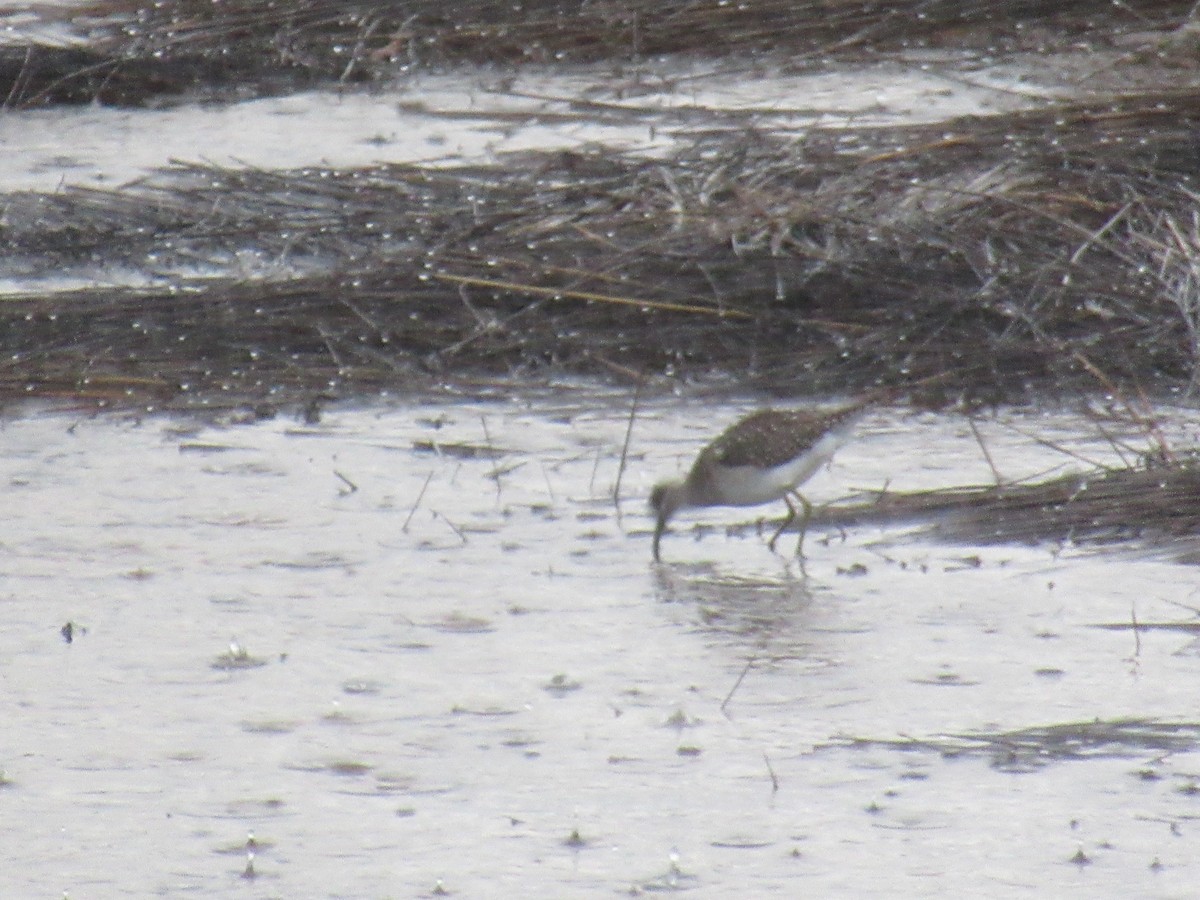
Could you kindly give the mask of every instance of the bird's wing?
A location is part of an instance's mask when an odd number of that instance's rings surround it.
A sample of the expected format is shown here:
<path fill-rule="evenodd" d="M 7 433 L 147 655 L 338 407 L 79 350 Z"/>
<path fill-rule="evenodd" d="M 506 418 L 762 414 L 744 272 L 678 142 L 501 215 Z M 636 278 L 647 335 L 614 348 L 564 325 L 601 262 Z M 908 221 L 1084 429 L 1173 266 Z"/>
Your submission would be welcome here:
<path fill-rule="evenodd" d="M 804 410 L 782 411 L 767 410 L 751 414 L 731 427 L 713 442 L 705 452 L 714 463 L 729 467 L 752 466 L 762 468 L 771 468 L 788 462 L 812 447 L 825 433 L 841 424 L 860 411 L 856 406 L 830 413 Z"/>

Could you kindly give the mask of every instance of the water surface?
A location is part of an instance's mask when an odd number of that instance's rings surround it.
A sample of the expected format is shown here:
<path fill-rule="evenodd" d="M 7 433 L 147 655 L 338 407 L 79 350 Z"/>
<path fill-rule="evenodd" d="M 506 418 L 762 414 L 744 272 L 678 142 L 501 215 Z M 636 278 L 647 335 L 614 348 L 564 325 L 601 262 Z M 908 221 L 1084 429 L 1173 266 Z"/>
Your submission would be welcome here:
<path fill-rule="evenodd" d="M 421 897 L 442 888 L 456 896 L 605 896 L 673 889 L 701 896 L 1187 896 L 1197 882 L 1199 786 L 1193 638 L 1187 631 L 1095 629 L 1096 624 L 1193 621 L 1200 604 L 1190 567 L 1074 546 L 978 547 L 928 542 L 901 528 L 811 533 L 806 571 L 769 552 L 753 524 L 773 508 L 685 514 L 664 541 L 665 566 L 651 566 L 645 496 L 654 480 L 682 471 L 697 448 L 747 406 L 655 405 L 638 415 L 618 509 L 611 500 L 629 412 L 618 397 L 588 402 L 552 400 L 333 408 L 317 426 L 286 418 L 240 426 L 43 411 L 4 421 L 0 434 L 0 474 L 8 513 L 0 524 L 2 713 L 0 814 L 8 837 L 3 896 Z M 863 490 L 986 483 L 994 476 L 964 420 L 880 410 L 809 487 L 820 503 Z M 1030 438 L 1035 434 L 1099 460 L 1112 458 L 1108 443 L 1072 416 L 1011 414 L 979 425 L 994 464 L 1012 478 L 1078 464 Z"/>

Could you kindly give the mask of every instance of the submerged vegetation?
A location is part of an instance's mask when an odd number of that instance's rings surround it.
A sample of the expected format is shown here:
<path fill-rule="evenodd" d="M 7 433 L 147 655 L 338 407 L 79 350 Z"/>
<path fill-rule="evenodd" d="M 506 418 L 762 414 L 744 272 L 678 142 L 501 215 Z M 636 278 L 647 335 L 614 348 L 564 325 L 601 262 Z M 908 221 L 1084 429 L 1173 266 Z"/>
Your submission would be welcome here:
<path fill-rule="evenodd" d="M 935 753 L 948 758 L 979 757 L 988 759 L 994 768 L 1008 772 L 1028 772 L 1066 761 L 1094 758 L 1138 758 L 1150 753 L 1165 756 L 1194 749 L 1200 736 L 1200 723 L 1136 719 L 1096 720 L 1029 727 L 1005 732 L 949 735 L 932 738 L 871 739 L 854 737 L 827 746 L 835 748 L 845 746 L 866 751 L 879 747 L 917 753 Z M 1194 776 L 1179 778 L 1181 791 L 1195 793 Z M 1138 772 L 1143 779 L 1152 780 L 1162 777 L 1152 766 Z"/>

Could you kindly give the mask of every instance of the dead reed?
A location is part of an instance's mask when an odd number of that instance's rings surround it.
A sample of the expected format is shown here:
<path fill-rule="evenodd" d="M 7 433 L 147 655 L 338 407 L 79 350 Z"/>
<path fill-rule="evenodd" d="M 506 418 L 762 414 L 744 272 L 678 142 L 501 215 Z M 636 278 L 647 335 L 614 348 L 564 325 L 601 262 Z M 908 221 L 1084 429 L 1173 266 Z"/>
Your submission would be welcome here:
<path fill-rule="evenodd" d="M 1131 94 L 1105 102 L 907 127 L 813 130 L 800 140 L 737 130 L 701 136 L 664 162 L 598 151 L 525 154 L 488 167 L 439 169 L 400 165 L 356 170 L 263 171 L 177 166 L 137 185 L 5 196 L 0 251 L 24 271 L 67 271 L 97 264 L 139 272 L 146 287 L 93 289 L 4 299 L 0 391 L 10 394 L 78 388 L 102 378 L 188 390 L 358 390 L 415 378 L 670 374 L 697 381 L 734 373 L 741 388 L 825 391 L 953 371 L 957 390 L 982 399 L 1133 385 L 1144 391 L 1191 390 L 1200 371 L 1200 224 L 1193 138 L 1200 125 L 1200 89 Z"/>
<path fill-rule="evenodd" d="M 823 65 L 832 60 L 874 59 L 878 54 L 946 47 L 995 55 L 1022 51 L 1038 53 L 1067 42 L 1110 46 L 1125 36 L 1158 33 L 1190 45 L 1191 0 L 1129 0 L 1115 5 L 1107 0 L 1065 0 L 1052 4 L 1023 0 L 903 0 L 887 4 L 868 0 L 742 0 L 732 3 L 685 0 L 524 0 L 518 3 L 495 0 L 331 0 L 159 0 L 96 0 L 84 6 L 38 8 L 42 18 L 63 17 L 91 35 L 88 47 L 10 46 L 0 47 L 0 94 L 8 108 L 60 103 L 148 104 L 183 95 L 286 92 L 323 83 L 375 80 L 418 68 L 465 64 L 636 64 L 668 53 L 721 58 L 747 69 Z"/>

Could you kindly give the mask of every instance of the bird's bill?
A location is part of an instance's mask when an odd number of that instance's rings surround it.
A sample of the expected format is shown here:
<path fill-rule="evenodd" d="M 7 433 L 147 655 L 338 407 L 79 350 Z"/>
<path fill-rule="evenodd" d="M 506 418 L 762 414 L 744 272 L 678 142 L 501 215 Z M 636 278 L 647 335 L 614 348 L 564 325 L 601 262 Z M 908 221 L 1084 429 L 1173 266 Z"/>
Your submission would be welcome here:
<path fill-rule="evenodd" d="M 660 516 L 657 520 L 653 540 L 652 550 L 654 563 L 660 562 L 660 542 L 666 526 L 666 517 Z"/>

